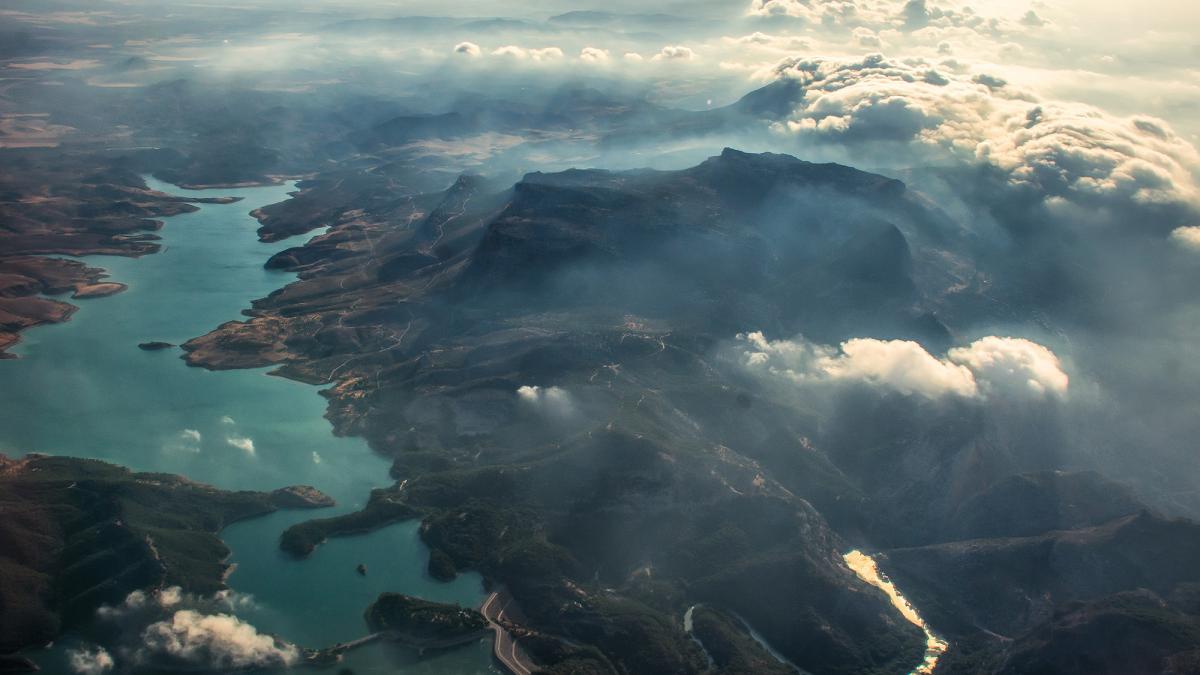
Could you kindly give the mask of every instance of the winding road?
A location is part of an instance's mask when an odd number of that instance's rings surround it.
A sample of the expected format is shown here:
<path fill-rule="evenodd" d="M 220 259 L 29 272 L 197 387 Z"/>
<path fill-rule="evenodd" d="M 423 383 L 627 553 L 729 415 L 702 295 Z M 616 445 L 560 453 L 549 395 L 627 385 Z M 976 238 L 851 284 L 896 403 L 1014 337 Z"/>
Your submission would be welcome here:
<path fill-rule="evenodd" d="M 517 644 L 503 624 L 506 620 L 505 614 L 513 600 L 506 590 L 490 593 L 479 610 L 490 623 L 495 635 L 493 650 L 495 658 L 509 671 L 515 675 L 531 675 L 538 668 Z"/>

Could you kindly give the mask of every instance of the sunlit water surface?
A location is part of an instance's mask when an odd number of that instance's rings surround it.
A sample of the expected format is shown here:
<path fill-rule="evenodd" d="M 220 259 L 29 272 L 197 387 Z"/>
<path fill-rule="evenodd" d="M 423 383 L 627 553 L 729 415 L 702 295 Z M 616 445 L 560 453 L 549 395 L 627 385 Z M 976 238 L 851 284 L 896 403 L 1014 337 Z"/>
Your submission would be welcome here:
<path fill-rule="evenodd" d="M 930 675 L 935 671 L 938 660 L 948 649 L 948 643 L 935 635 L 910 602 L 901 594 L 892 581 L 880 572 L 875 561 L 869 556 L 857 550 L 852 550 L 843 556 L 846 563 L 862 580 L 884 591 L 892 603 L 908 621 L 921 628 L 926 638 L 926 649 L 923 661 L 911 671 L 911 675 Z"/>
<path fill-rule="evenodd" d="M 468 574 L 449 584 L 435 581 L 424 572 L 428 552 L 418 539 L 416 522 L 397 524 L 367 535 L 331 540 L 305 561 L 292 560 L 277 549 L 278 536 L 288 525 L 315 516 L 328 516 L 361 508 L 371 488 L 388 484 L 388 463 L 356 438 L 335 438 L 323 416 L 324 402 L 314 387 L 267 375 L 265 370 L 212 372 L 186 366 L 177 349 L 146 353 L 136 344 L 154 339 L 179 344 L 239 316 L 251 301 L 289 282 L 294 276 L 262 269 L 267 256 L 299 242 L 258 243 L 250 210 L 286 199 L 291 186 L 187 191 L 151 180 L 151 187 L 175 194 L 243 197 L 229 205 L 205 204 L 196 212 L 166 219 L 161 252 L 141 258 L 87 257 L 86 263 L 108 269 L 113 280 L 128 284 L 128 291 L 106 298 L 74 301 L 80 308 L 68 323 L 27 330 L 16 352 L 21 358 L 0 363 L 0 450 L 10 455 L 38 452 L 103 459 L 138 470 L 176 473 L 226 489 L 267 490 L 294 484 L 311 484 L 338 500 L 337 508 L 318 511 L 285 511 L 231 526 L 222 533 L 237 566 L 228 583 L 254 599 L 237 613 L 258 628 L 306 647 L 321 647 L 365 634 L 362 612 L 381 590 L 397 591 L 439 601 L 476 605 L 484 598 L 479 575 Z M 494 673 L 488 641 L 420 658 L 413 652 L 376 643 L 348 656 L 342 665 L 360 673 L 385 672 L 447 673 Z M 63 654 L 72 641 L 69 637 L 53 649 L 33 655 L 48 672 L 67 672 Z M 359 562 L 369 567 L 366 577 L 355 573 Z"/>

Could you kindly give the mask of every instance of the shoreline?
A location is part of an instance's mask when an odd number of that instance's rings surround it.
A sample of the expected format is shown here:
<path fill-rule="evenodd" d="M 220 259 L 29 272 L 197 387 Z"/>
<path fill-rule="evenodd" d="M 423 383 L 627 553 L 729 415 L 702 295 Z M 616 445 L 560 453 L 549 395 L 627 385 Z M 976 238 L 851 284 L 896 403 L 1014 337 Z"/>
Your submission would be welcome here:
<path fill-rule="evenodd" d="M 128 284 L 111 280 L 108 268 L 90 265 L 82 259 L 92 256 L 115 256 L 134 259 L 162 252 L 161 237 L 155 233 L 166 227 L 166 218 L 198 211 L 203 204 L 229 205 L 242 201 L 243 196 L 197 197 L 172 194 L 150 188 L 143 175 L 143 188 L 119 188 L 122 194 L 134 193 L 143 212 L 133 229 L 109 235 L 107 239 L 89 229 L 14 234 L 15 252 L 0 254 L 0 316 L 6 313 L 15 316 L 8 329 L 0 330 L 0 360 L 21 358 L 9 351 L 19 345 L 24 331 L 44 325 L 68 322 L 79 306 L 55 298 L 69 293 L 72 300 L 86 300 L 112 296 L 128 290 Z M 46 302 L 72 308 L 52 313 Z M 23 311 L 13 311 L 13 304 Z"/>

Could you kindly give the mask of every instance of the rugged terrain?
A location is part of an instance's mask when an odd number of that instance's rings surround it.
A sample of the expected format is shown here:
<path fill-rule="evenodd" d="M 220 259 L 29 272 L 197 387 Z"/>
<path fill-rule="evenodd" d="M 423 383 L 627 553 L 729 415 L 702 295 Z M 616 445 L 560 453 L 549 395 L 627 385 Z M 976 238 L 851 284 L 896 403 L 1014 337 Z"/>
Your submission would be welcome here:
<path fill-rule="evenodd" d="M 1132 212 L 1070 192 L 1085 183 L 1099 200 L 1106 177 L 1171 182 L 1148 166 L 1067 182 L 1092 151 L 1055 155 L 1049 141 L 1013 175 L 991 164 L 914 168 L 887 177 L 842 166 L 727 150 L 691 168 L 673 171 L 565 170 L 568 166 L 619 165 L 679 150 L 674 141 L 707 151 L 791 121 L 813 82 L 785 77 L 724 107 L 684 111 L 649 99 L 635 87 L 525 86 L 510 80 L 429 94 L 429 85 L 351 68 L 271 70 L 257 83 L 204 64 L 231 43 L 288 42 L 296 35 L 260 35 L 269 13 L 240 14 L 237 27 L 219 13 L 181 8 L 177 35 L 146 42 L 147 24 L 97 12 L 27 21 L 0 39 L 0 358 L 26 328 L 69 319 L 73 306 L 44 296 L 100 297 L 123 289 L 101 269 L 53 255 L 141 255 L 155 252 L 159 218 L 196 209 L 192 201 L 147 190 L 143 174 L 191 187 L 260 185 L 301 177 L 296 197 L 255 211 L 264 242 L 329 229 L 269 259 L 267 267 L 297 272 L 300 280 L 256 302 L 244 321 L 230 322 L 184 345 L 187 363 L 213 369 L 273 366 L 279 375 L 322 385 L 336 433 L 361 435 L 392 461 L 393 485 L 373 492 L 363 511 L 292 526 L 278 542 L 289 555 L 308 556 L 324 541 L 419 517 L 437 579 L 474 569 L 512 593 L 521 624 L 506 628 L 548 673 L 762 672 L 905 673 L 921 661 L 924 636 L 841 560 L 850 547 L 869 551 L 950 646 L 938 672 L 1187 673 L 1200 669 L 1197 525 L 1164 516 L 1066 451 L 1070 439 L 1058 400 L 1019 405 L 972 399 L 929 400 L 850 385 L 820 403 L 766 386 L 740 364 L 737 336 L 751 331 L 831 345 L 856 337 L 910 339 L 937 356 L 984 331 L 1014 328 L 1087 348 L 1087 336 L 1118 336 L 1144 318 L 1155 341 L 1191 323 L 1157 320 L 1194 296 L 1195 270 L 1137 276 L 1167 257 L 1107 221 L 1148 220 L 1161 237 L 1193 216 L 1168 203 Z M 46 640 L 132 590 L 176 584 L 201 594 L 222 588 L 222 525 L 274 509 L 323 505 L 321 496 L 301 487 L 274 493 L 226 493 L 176 477 L 135 474 L 95 462 L 34 457 L 0 461 L 1 546 L 0 650 Z M 1120 410 L 1133 447 L 1118 458 L 1154 477 L 1164 503 L 1196 507 L 1194 484 L 1136 452 L 1161 419 L 1149 417 L 1160 383 L 1134 379 Z M 440 26 L 504 40 L 515 22 L 410 16 L 393 22 L 347 21 L 321 29 L 357 43 L 364 29 L 386 26 L 388 43 Z M 832 114 L 886 153 L 909 127 Z M 379 625 L 406 621 L 420 602 L 389 595 L 367 615 Z M 600 12 L 569 12 L 546 23 L 583 26 L 631 20 Z M 1145 142 L 1171 140 L 1159 122 L 1137 119 Z M 995 78 L 976 81 L 1007 101 L 1025 97 Z M 922 137 L 938 122 L 903 106 Z M 931 67 L 917 86 L 947 87 L 951 81 Z M 862 67 L 908 72 L 874 55 Z M 757 147 L 774 147 L 783 137 L 772 131 L 756 138 Z M 1049 112 L 1030 102 L 1028 130 Z M 911 184 L 943 189 L 936 204 Z M 1105 365 L 1141 364 L 1121 351 Z M 1077 218 L 1089 228 L 1056 227 Z"/>
<path fill-rule="evenodd" d="M 1025 580 L 964 579 L 962 585 L 924 584 L 902 562 L 939 547 L 996 547 L 1008 537 L 1079 538 L 1098 527 L 1119 528 L 1144 508 L 1129 490 L 1088 472 L 1058 470 L 1053 407 L 1023 411 L 1020 429 L 1000 429 L 977 401 L 934 402 L 862 388 L 845 390 L 834 415 L 771 396 L 730 357 L 733 336 L 748 329 L 833 343 L 861 334 L 914 340 L 942 350 L 985 311 L 997 317 L 1034 316 L 1039 310 L 1003 268 L 971 260 L 974 243 L 950 218 L 898 181 L 844 167 L 728 150 L 695 167 L 679 171 L 532 173 L 509 188 L 466 175 L 442 193 L 409 193 L 371 174 L 356 180 L 362 191 L 344 192 L 351 178 L 308 182 L 296 200 L 346 205 L 321 218 L 291 220 L 286 206 L 263 209 L 264 235 L 333 225 L 327 233 L 274 257 L 267 265 L 299 271 L 300 280 L 255 303 L 250 317 L 185 344 L 189 363 L 214 369 L 276 365 L 285 377 L 332 384 L 328 415 L 338 432 L 360 434 L 394 460 L 395 487 L 377 492 L 364 512 L 295 526 L 282 537 L 285 548 L 303 556 L 324 539 L 420 515 L 438 576 L 473 568 L 508 586 L 529 620 L 531 651 L 577 666 L 581 658 L 603 672 L 690 672 L 718 653 L 724 668 L 745 668 L 765 656 L 739 622 L 702 613 L 701 628 L 714 644 L 707 657 L 681 627 L 682 613 L 698 601 L 742 618 L 788 661 L 811 672 L 896 672 L 919 663 L 924 639 L 875 590 L 853 577 L 839 556 L 852 545 L 888 550 L 882 564 L 952 642 L 946 668 L 1004 670 L 1016 659 L 1048 662 L 1085 644 L 1102 645 L 1103 622 L 1086 623 L 1072 639 L 1046 624 L 1081 603 L 1148 588 L 1111 547 L 1064 559 L 1057 571 L 1070 586 L 1108 569 L 1103 592 L 1048 595 L 1036 614 L 1003 625 L 1005 603 L 977 593 L 1020 594 Z M 1170 623 L 1149 623 L 1155 646 L 1143 663 L 1182 658 L 1198 645 L 1157 635 Z M 547 635 L 596 647 L 604 658 L 546 647 Z M 1196 570 L 1185 551 L 1163 552 L 1165 567 Z M 1137 602 L 1106 604 L 1105 615 L 1138 616 Z M 921 568 L 930 580 L 950 574 L 932 561 Z M 1045 558 L 1032 558 L 1011 572 L 1042 570 Z M 1164 545 L 1175 537 L 1152 527 L 1148 537 Z M 976 569 L 1007 568 L 1008 557 Z"/>
<path fill-rule="evenodd" d="M 227 492 L 174 475 L 137 473 L 101 461 L 33 455 L 13 459 L 0 454 L 0 509 L 5 514 L 0 531 L 0 654 L 50 642 L 63 630 L 85 628 L 102 604 L 118 604 L 132 592 L 177 586 L 185 591 L 205 595 L 224 589 L 229 551 L 217 534 L 230 523 L 287 508 L 314 508 L 331 505 L 329 498 L 305 485 L 272 492 Z"/>

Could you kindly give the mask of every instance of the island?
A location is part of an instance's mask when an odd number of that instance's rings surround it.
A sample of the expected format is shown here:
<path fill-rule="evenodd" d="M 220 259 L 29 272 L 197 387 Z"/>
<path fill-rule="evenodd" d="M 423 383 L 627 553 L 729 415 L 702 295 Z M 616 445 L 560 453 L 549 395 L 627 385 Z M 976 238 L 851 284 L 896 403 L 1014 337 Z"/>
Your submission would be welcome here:
<path fill-rule="evenodd" d="M 386 639 L 420 649 L 449 647 L 474 641 L 486 635 L 489 624 L 479 611 L 458 606 L 432 602 L 397 593 L 383 593 L 370 605 L 364 616 L 371 631 L 382 634 Z"/>
<path fill-rule="evenodd" d="M 108 282 L 101 282 L 97 283 L 77 284 L 72 295 L 72 299 L 84 299 L 105 297 L 117 294 L 128 289 L 127 285 L 122 283 Z"/>
<path fill-rule="evenodd" d="M 176 346 L 175 344 L 163 341 L 146 341 L 138 344 L 139 349 L 146 351 L 158 351 L 168 349 Z"/>

